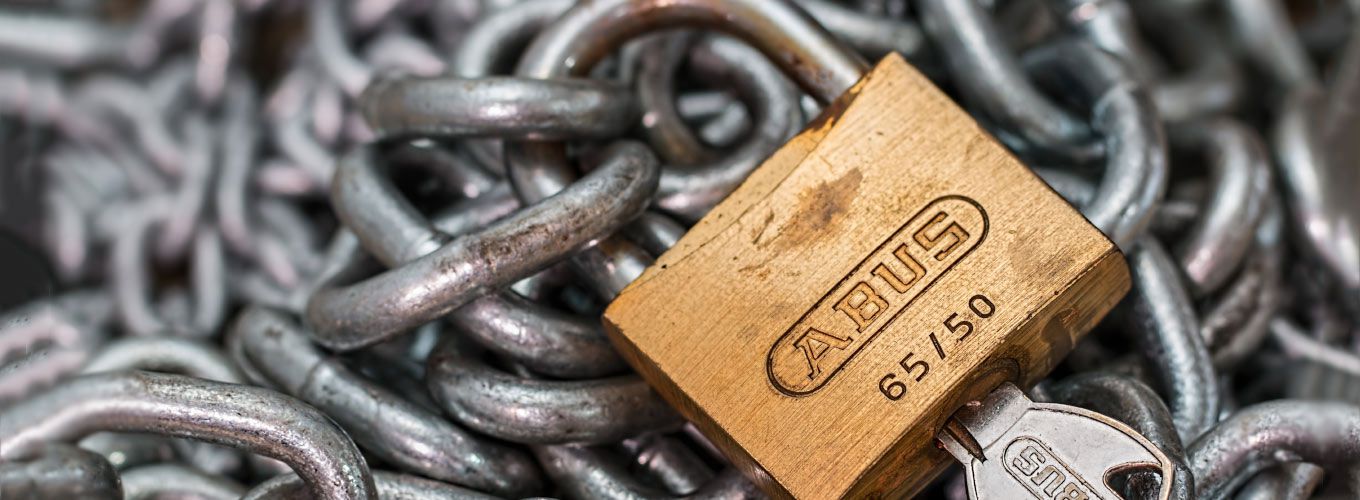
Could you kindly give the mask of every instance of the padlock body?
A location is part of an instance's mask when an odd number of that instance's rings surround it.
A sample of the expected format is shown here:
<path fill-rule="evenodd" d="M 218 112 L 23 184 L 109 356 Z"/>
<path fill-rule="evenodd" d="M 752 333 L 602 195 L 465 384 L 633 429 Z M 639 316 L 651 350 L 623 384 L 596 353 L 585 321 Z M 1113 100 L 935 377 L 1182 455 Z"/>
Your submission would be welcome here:
<path fill-rule="evenodd" d="M 953 410 L 1008 380 L 1025 387 L 1042 378 L 1129 289 L 1128 270 L 1120 250 L 900 56 L 889 55 L 804 131 L 767 161 L 607 307 L 605 329 L 630 363 L 755 482 L 774 496 L 803 498 L 896 497 L 914 493 L 949 462 L 933 438 Z"/>

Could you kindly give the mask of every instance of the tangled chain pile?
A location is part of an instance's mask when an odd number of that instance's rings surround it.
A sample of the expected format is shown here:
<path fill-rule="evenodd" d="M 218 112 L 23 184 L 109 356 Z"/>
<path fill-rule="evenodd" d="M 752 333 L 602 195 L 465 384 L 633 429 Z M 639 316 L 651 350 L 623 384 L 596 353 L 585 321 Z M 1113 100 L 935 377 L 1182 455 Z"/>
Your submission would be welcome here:
<path fill-rule="evenodd" d="M 1293 498 L 1360 495 L 1360 23 L 1360 2 L 1257 0 L 567 0 L 52 0 L 0 0 L 0 144 L 6 211 L 32 201 L 41 213 L 18 226 L 50 259 L 58 292 L 5 312 L 0 321 L 0 497 L 155 498 L 173 494 L 201 498 L 472 498 L 552 495 L 573 498 L 754 498 L 760 494 L 622 362 L 600 330 L 599 311 L 647 265 L 858 77 L 867 60 L 900 51 L 1114 239 L 1129 257 L 1135 283 L 1129 297 L 1032 395 L 1103 412 L 1138 429 L 1177 462 L 1174 478 L 1131 477 L 1127 491 L 1139 497 L 1172 480 L 1177 498 Z M 959 498 L 959 475 L 951 472 L 926 492 Z"/>

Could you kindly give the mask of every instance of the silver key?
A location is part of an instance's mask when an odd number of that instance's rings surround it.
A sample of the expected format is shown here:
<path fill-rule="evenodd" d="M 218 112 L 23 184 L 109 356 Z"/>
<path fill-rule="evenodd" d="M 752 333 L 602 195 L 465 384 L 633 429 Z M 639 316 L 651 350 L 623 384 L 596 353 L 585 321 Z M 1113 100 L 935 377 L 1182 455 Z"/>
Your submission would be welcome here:
<path fill-rule="evenodd" d="M 1006 383 L 978 403 L 972 403 L 959 410 L 937 437 L 947 451 L 964 464 L 969 496 L 972 500 L 1033 498 L 1049 500 L 1122 499 L 1106 481 L 1111 475 L 1132 468 L 1157 468 L 1165 479 L 1173 474 L 1171 461 L 1149 441 L 1127 426 L 1106 416 L 1076 407 L 1033 402 L 1013 384 Z M 1163 480 L 1158 498 L 1169 499 L 1171 481 Z"/>

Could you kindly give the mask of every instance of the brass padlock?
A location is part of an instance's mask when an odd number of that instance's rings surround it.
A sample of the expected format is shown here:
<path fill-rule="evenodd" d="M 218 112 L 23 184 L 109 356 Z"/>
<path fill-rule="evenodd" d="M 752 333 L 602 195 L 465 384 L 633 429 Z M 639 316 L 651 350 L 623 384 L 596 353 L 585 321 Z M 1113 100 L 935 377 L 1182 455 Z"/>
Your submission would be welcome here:
<path fill-rule="evenodd" d="M 913 493 L 950 461 L 933 439 L 954 411 L 1008 381 L 1026 387 L 1045 375 L 1129 289 L 1129 271 L 1118 248 L 975 123 L 968 115 L 898 55 L 888 55 L 804 131 L 769 159 L 617 298 L 604 313 L 607 332 L 632 365 L 755 482 L 775 497 L 895 497 Z"/>

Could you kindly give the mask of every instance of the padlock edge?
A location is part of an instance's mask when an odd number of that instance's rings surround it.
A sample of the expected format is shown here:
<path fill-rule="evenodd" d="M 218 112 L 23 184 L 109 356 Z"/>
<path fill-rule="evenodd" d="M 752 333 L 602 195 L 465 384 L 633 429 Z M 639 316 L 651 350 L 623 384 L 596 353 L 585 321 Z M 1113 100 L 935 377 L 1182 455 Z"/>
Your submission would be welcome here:
<path fill-rule="evenodd" d="M 926 413 L 939 416 L 931 423 L 929 435 L 936 435 L 956 409 L 971 401 L 977 401 L 1007 381 L 1027 390 L 1049 373 L 1077 342 L 1092 330 L 1097 322 L 1111 311 L 1131 289 L 1131 274 L 1123 252 L 1106 237 L 1107 250 L 1071 279 L 1062 289 L 1077 292 L 1060 294 L 1065 300 L 1055 299 L 1044 304 L 1034 315 L 1011 332 L 1001 347 L 1013 347 L 1011 339 L 1035 338 L 1034 329 L 1050 332 L 1044 335 L 1064 334 L 1071 338 L 1069 348 L 1059 355 L 1055 352 L 1044 362 L 1025 355 L 1022 359 L 1004 355 L 995 355 L 982 363 L 983 369 L 956 385 L 955 397 L 942 404 L 947 410 Z M 893 445 L 870 466 L 864 469 L 843 498 L 907 498 L 918 494 L 954 461 L 932 441 L 928 448 L 913 441 L 910 436 L 921 432 L 915 428 L 907 428 L 898 436 Z M 926 472 L 915 477 L 902 476 L 893 470 L 920 470 L 920 463 L 902 464 L 914 456 L 925 455 L 929 458 Z M 1059 314 L 1064 310 L 1084 310 L 1090 312 L 1070 325 L 1063 325 Z M 1111 279 L 1116 289 L 1123 289 L 1118 293 L 1082 293 L 1084 288 L 1109 284 Z M 1083 298 L 1107 296 L 1106 300 L 1077 306 Z M 1062 332 L 1052 332 L 1054 326 L 1061 328 Z M 896 484 L 896 489 L 882 486 Z"/>

